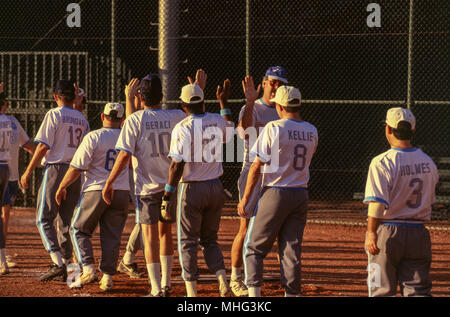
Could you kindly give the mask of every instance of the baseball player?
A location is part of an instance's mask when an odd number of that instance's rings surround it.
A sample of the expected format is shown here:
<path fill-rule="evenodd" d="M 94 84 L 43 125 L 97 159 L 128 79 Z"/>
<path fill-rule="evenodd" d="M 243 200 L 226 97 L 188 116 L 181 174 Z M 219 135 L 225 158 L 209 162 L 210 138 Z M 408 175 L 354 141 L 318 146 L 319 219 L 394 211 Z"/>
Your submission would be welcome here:
<path fill-rule="evenodd" d="M 71 162 L 70 167 L 63 179 L 54 198 L 59 206 L 65 198 L 69 187 L 84 173 L 84 182 L 81 195 L 72 220 L 70 232 L 78 263 L 82 265 L 83 271 L 80 280 L 72 283 L 70 287 L 80 287 L 97 280 L 93 250 L 91 240 L 92 235 L 98 224 L 100 228 L 100 237 L 102 254 L 99 267 L 103 275 L 100 284 L 100 290 L 109 291 L 113 286 L 112 276 L 116 273 L 116 268 L 119 255 L 120 240 L 128 214 L 128 200 L 129 192 L 128 169 L 123 170 L 118 177 L 113 187 L 114 193 L 113 198 L 109 205 L 104 202 L 102 196 L 102 190 L 111 170 L 118 152 L 114 149 L 120 133 L 120 127 L 125 117 L 125 110 L 123 104 L 107 103 L 101 116 L 103 128 L 88 133 L 77 150 Z"/>
<path fill-rule="evenodd" d="M 370 297 L 385 296 L 395 296 L 399 284 L 402 296 L 431 296 L 432 283 L 430 278 L 431 254 L 431 244 L 429 232 L 424 225 L 425 221 L 430 220 L 432 205 L 435 201 L 435 188 L 439 178 L 436 166 L 432 159 L 419 149 L 413 146 L 411 142 L 416 126 L 416 121 L 412 112 L 408 109 L 399 107 L 388 109 L 385 124 L 385 132 L 386 138 L 391 148 L 387 151 L 375 157 L 371 162 L 368 173 L 364 202 L 368 204 L 368 220 L 365 246 L 369 260 L 369 269 L 368 284 Z"/>
<path fill-rule="evenodd" d="M 288 83 L 285 69 L 279 66 L 271 67 L 267 70 L 262 82 L 263 94 L 261 98 L 257 99 L 261 88 L 261 84 L 256 91 L 252 76 L 247 76 L 243 82 L 243 88 L 247 101 L 240 111 L 238 128 L 239 136 L 244 139 L 244 154 L 242 170 L 238 181 L 239 199 L 241 200 L 243 196 L 249 170 L 254 158 L 249 152 L 254 143 L 261 129 L 269 122 L 279 119 L 274 103 L 270 101 L 275 95 L 277 88 Z M 248 296 L 248 291 L 243 282 L 242 275 L 242 251 L 244 240 L 252 213 L 250 213 L 245 217 L 241 216 L 239 230 L 233 241 L 231 253 L 231 259 L 232 269 L 230 282 L 230 286 L 235 296 Z M 261 188 L 261 179 L 259 179 L 256 188 L 252 193 L 248 206 L 249 210 L 254 210 L 259 196 L 259 188 Z"/>
<path fill-rule="evenodd" d="M 265 126 L 251 150 L 256 157 L 250 168 L 243 197 L 238 206 L 238 212 L 242 217 L 253 213 L 245 239 L 243 255 L 246 279 L 245 283 L 248 287 L 249 297 L 260 297 L 263 280 L 263 260 L 270 251 L 276 238 L 278 242 L 282 286 L 285 290 L 286 297 L 300 296 L 301 288 L 301 247 L 303 232 L 306 224 L 308 197 L 309 166 L 318 143 L 317 129 L 309 123 L 301 120 L 301 95 L 298 89 L 291 86 L 282 86 L 277 89 L 276 96 L 271 101 L 276 103 L 276 109 L 281 119 L 270 122 Z M 262 173 L 262 188 L 255 212 L 250 204 L 252 192 L 258 189 L 258 182 Z"/>
<path fill-rule="evenodd" d="M 111 188 L 117 176 L 123 169 L 128 168 L 128 163 L 131 156 L 134 173 L 136 204 L 136 222 L 141 224 L 144 243 L 144 250 L 151 287 L 148 297 L 164 297 L 170 295 L 171 281 L 171 274 L 173 262 L 173 247 L 171 229 L 171 225 L 174 221 L 175 215 L 175 210 L 172 211 L 173 219 L 161 219 L 160 212 L 164 187 L 167 181 L 167 172 L 169 168 L 170 161 L 168 157 L 171 133 L 175 125 L 185 117 L 185 112 L 178 110 L 161 110 L 162 92 L 161 80 L 158 75 L 151 74 L 145 77 L 140 84 L 139 97 L 144 109 L 134 113 L 126 119 L 115 148 L 120 152 L 103 191 L 104 200 L 109 204 L 111 200 Z"/>
<path fill-rule="evenodd" d="M 9 162 L 9 180 L 3 200 L 2 213 L 3 227 L 5 239 L 7 238 L 7 231 L 11 207 L 13 207 L 18 193 L 19 187 L 18 183 L 19 175 L 19 148 L 22 148 L 32 155 L 34 153 L 36 146 L 30 139 L 17 119 L 13 116 L 7 116 L 11 120 L 12 128 L 10 151 L 11 159 Z M 0 103 L 2 106 L 0 112 L 5 115 L 8 103 L 2 96 Z M 9 269 L 17 266 L 17 264 L 12 261 L 12 257 L 7 255 L 7 261 Z M 3 83 L 0 83 L 0 95 L 2 92 Z"/>
<path fill-rule="evenodd" d="M 9 169 L 8 164 L 11 158 L 10 151 L 10 146 L 12 130 L 12 124 L 10 119 L 2 113 L 0 113 L 0 193 L 2 201 L 8 184 L 9 174 Z M 0 216 L 0 275 L 3 275 L 9 273 L 9 270 L 6 258 L 6 240 L 4 235 L 3 226 L 3 221 Z M 2 91 L 0 94 L 0 102 L 3 108 L 5 107 L 6 101 L 5 95 Z"/>
<path fill-rule="evenodd" d="M 72 81 L 60 80 L 56 84 L 54 98 L 58 106 L 47 112 L 34 141 L 39 143 L 29 164 L 20 181 L 23 188 L 27 189 L 29 180 L 34 170 L 41 160 L 45 168 L 41 185 L 38 194 L 36 223 L 46 251 L 50 253 L 52 263 L 49 270 L 39 277 L 39 281 L 59 280 L 65 281 L 67 276 L 66 266 L 72 258 L 72 246 L 69 233 L 70 224 L 75 207 L 79 199 L 81 187 L 79 179 L 67 188 L 66 199 L 59 207 L 55 200 L 56 191 L 69 166 L 70 162 L 83 138 L 89 130 L 89 123 L 80 112 L 74 109 L 73 105 L 78 97 L 78 88 Z M 58 231 L 56 231 L 53 222 L 57 218 Z"/>
<path fill-rule="evenodd" d="M 218 86 L 217 95 L 220 102 L 221 115 L 205 112 L 203 88 L 196 84 L 190 84 L 183 87 L 181 94 L 182 108 L 189 116 L 177 124 L 172 133 L 172 138 L 169 155 L 172 159 L 169 172 L 169 179 L 165 189 L 163 200 L 169 203 L 161 209 L 165 213 L 178 185 L 177 210 L 177 225 L 178 249 L 182 271 L 182 276 L 185 282 L 188 297 L 197 297 L 197 281 L 199 276 L 197 264 L 198 244 L 202 246 L 206 264 L 211 272 L 215 274 L 219 283 L 219 292 L 221 297 L 229 297 L 231 293 L 227 280 L 223 257 L 217 239 L 217 233 L 219 229 L 221 213 L 225 198 L 224 190 L 219 177 L 223 174 L 221 153 L 222 143 L 227 142 L 233 137 L 233 129 L 234 125 L 230 120 L 231 111 L 226 107 L 226 101 L 230 84 L 227 80 L 222 91 Z"/>
<path fill-rule="evenodd" d="M 126 251 L 117 268 L 119 272 L 127 274 L 130 278 L 134 279 L 141 278 L 142 276 L 138 269 L 137 263 L 134 262 L 136 253 L 140 250 L 143 245 L 141 230 L 141 225 L 137 222 L 130 235 L 126 247 Z M 133 78 L 125 88 L 126 104 L 126 117 L 128 117 L 135 112 L 143 109 L 139 100 L 139 96 L 138 92 L 140 83 L 137 78 Z M 133 170 L 132 163 L 130 160 L 129 166 L 130 202 L 135 203 L 136 199 L 134 187 Z"/>

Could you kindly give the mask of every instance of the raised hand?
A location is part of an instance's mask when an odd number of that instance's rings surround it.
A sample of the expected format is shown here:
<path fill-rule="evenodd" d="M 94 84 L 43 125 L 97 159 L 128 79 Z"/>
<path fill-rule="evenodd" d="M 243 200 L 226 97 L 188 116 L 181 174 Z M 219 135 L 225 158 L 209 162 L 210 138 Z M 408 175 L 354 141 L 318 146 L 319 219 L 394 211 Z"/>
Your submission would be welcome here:
<path fill-rule="evenodd" d="M 207 75 L 204 70 L 200 69 L 198 69 L 196 75 L 196 79 L 194 83 L 193 79 L 189 76 L 188 75 L 188 80 L 190 84 L 197 84 L 204 92 L 206 85 L 207 79 Z"/>
<path fill-rule="evenodd" d="M 133 78 L 128 85 L 126 85 L 125 89 L 125 93 L 126 97 L 132 99 L 130 100 L 134 100 L 134 99 L 137 94 L 139 88 L 140 82 L 137 78 Z"/>
<path fill-rule="evenodd" d="M 259 85 L 257 89 L 255 89 L 254 81 L 252 76 L 248 75 L 248 77 L 247 75 L 243 81 L 242 80 L 243 91 L 246 97 L 247 101 L 255 101 L 258 97 L 260 93 L 261 88 L 261 84 Z"/>
<path fill-rule="evenodd" d="M 219 84 L 216 92 L 216 96 L 219 101 L 227 101 L 230 95 L 231 89 L 231 81 L 228 79 L 224 80 L 223 89 L 222 88 Z"/>

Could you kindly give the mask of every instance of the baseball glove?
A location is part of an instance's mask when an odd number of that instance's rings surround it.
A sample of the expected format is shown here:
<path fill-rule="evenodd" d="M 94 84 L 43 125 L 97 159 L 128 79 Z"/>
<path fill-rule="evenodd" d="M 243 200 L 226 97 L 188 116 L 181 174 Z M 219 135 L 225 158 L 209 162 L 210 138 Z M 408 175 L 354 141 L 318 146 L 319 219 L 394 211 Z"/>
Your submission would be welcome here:
<path fill-rule="evenodd" d="M 163 220 L 170 222 L 174 221 L 176 219 L 173 219 L 170 211 L 172 210 L 173 206 L 171 201 L 169 197 L 164 196 L 162 200 L 161 209 L 161 216 Z"/>

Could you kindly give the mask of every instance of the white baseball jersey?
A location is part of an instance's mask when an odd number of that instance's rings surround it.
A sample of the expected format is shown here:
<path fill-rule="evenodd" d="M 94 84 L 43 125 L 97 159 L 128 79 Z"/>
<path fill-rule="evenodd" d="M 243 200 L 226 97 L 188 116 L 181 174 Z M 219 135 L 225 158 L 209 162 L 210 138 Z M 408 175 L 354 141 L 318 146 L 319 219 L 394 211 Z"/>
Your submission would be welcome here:
<path fill-rule="evenodd" d="M 45 144 L 49 149 L 42 161 L 42 165 L 61 163 L 69 163 L 73 157 L 84 136 L 89 132 L 89 125 L 82 113 L 75 109 L 66 106 L 62 106 L 50 110 L 46 114 L 34 141 Z"/>
<path fill-rule="evenodd" d="M 164 187 L 168 180 L 168 175 L 170 163 L 168 156 L 172 130 L 178 122 L 187 116 L 183 111 L 179 110 L 145 109 L 134 113 L 126 119 L 116 145 L 116 149 L 127 152 L 132 155 L 132 164 L 134 172 L 135 192 L 136 195 L 148 195 L 158 193 L 164 190 Z"/>
<path fill-rule="evenodd" d="M 243 135 L 239 135 L 244 141 L 244 150 L 243 165 L 243 169 L 248 169 L 254 160 L 254 156 L 250 152 L 251 149 L 256 141 L 256 139 L 261 131 L 265 126 L 269 122 L 280 119 L 277 113 L 276 108 L 266 104 L 261 98 L 255 101 L 252 114 L 252 126 L 255 130 L 256 134 L 252 137 L 244 139 Z M 239 114 L 239 122 L 241 121 L 245 110 L 247 105 L 244 105 L 241 110 Z"/>
<path fill-rule="evenodd" d="M 403 149 L 391 148 L 391 149 L 375 157 L 371 162 L 369 169 L 365 192 L 364 203 L 377 202 L 383 203 L 386 207 L 383 217 L 383 219 L 406 219 L 429 220 L 431 216 L 431 206 L 435 201 L 435 187 L 438 182 L 439 175 L 435 163 L 421 150 L 417 148 L 407 149 Z"/>
<path fill-rule="evenodd" d="M 259 157 L 264 164 L 262 168 L 263 180 L 263 186 L 276 187 L 301 187 L 306 188 L 310 177 L 309 170 L 310 163 L 318 145 L 318 136 L 317 129 L 311 124 L 305 121 L 289 119 L 281 119 L 267 123 L 250 152 Z"/>
<path fill-rule="evenodd" d="M 223 174 L 222 161 L 222 151 L 223 143 L 229 142 L 233 138 L 234 124 L 223 119 L 220 115 L 206 112 L 200 115 L 190 115 L 176 125 L 172 133 L 172 138 L 169 155 L 177 162 L 185 161 L 183 174 L 180 182 L 206 181 L 219 178 Z"/>
<path fill-rule="evenodd" d="M 19 149 L 25 145 L 30 142 L 30 139 L 25 131 L 17 119 L 13 116 L 8 116 L 11 121 L 12 125 L 12 129 L 10 151 L 11 159 L 9 163 L 9 171 L 10 175 L 9 177 L 9 181 L 15 181 L 19 180 Z"/>
<path fill-rule="evenodd" d="M 115 148 L 116 143 L 121 131 L 120 129 L 110 128 L 101 128 L 87 134 L 78 148 L 70 164 L 73 168 L 84 171 L 84 181 L 82 185 L 82 192 L 95 191 L 102 190 L 108 178 L 119 152 Z M 128 168 L 125 168 L 119 175 L 113 185 L 113 190 L 129 190 L 129 183 Z"/>
<path fill-rule="evenodd" d="M 8 165 L 11 159 L 10 150 L 11 139 L 12 129 L 12 124 L 10 119 L 7 115 L 0 114 L 0 166 L 3 166 Z"/>

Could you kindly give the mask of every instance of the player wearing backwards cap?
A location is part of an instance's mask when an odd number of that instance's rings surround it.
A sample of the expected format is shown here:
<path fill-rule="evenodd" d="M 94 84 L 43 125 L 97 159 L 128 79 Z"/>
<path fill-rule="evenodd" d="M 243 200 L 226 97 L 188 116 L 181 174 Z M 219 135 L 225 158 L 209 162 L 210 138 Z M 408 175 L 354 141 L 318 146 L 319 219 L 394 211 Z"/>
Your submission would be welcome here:
<path fill-rule="evenodd" d="M 120 152 L 104 188 L 103 193 L 104 200 L 109 204 L 112 198 L 112 185 L 118 176 L 124 169 L 128 169 L 128 164 L 131 156 L 134 172 L 136 203 L 136 222 L 141 224 L 144 243 L 144 250 L 151 287 L 150 297 L 164 297 L 170 295 L 172 265 L 173 261 L 173 247 L 171 229 L 171 225 L 174 221 L 175 209 L 172 210 L 172 219 L 164 219 L 160 217 L 160 211 L 164 187 L 167 181 L 167 172 L 171 161 L 168 157 L 171 134 L 172 130 L 176 124 L 185 117 L 185 112 L 178 110 L 161 110 L 161 102 L 163 97 L 161 81 L 158 75 L 148 75 L 140 83 L 139 98 L 145 109 L 134 113 L 126 119 L 115 148 Z M 161 279 L 160 268 L 163 274 Z"/>
<path fill-rule="evenodd" d="M 250 168 L 244 194 L 238 206 L 238 213 L 242 216 L 247 216 L 254 212 L 250 203 L 252 194 L 257 188 L 260 176 L 262 173 L 262 189 L 256 211 L 250 222 L 244 245 L 244 263 L 246 279 L 250 297 L 261 297 L 261 286 L 263 282 L 263 260 L 271 249 L 277 237 L 280 261 L 281 281 L 286 297 L 300 295 L 301 289 L 301 247 L 303 232 L 306 224 L 308 197 L 309 166 L 318 143 L 318 137 L 316 128 L 307 122 L 301 120 L 301 95 L 298 89 L 290 86 L 283 86 L 277 89 L 276 97 L 270 100 L 276 103 L 276 109 L 281 119 L 269 123 L 265 126 L 251 150 L 256 157 Z"/>
<path fill-rule="evenodd" d="M 84 179 L 82 193 L 74 214 L 71 225 L 70 232 L 78 263 L 82 265 L 83 271 L 80 280 L 72 282 L 69 287 L 80 287 L 97 280 L 93 250 L 91 240 L 92 235 L 98 225 L 100 225 L 100 238 L 102 254 L 99 267 L 103 275 L 100 284 L 100 289 L 107 291 L 113 287 L 112 277 L 116 272 L 121 237 L 128 213 L 129 184 L 128 179 L 128 169 L 123 170 L 117 178 L 113 188 L 114 194 L 111 203 L 107 206 L 102 197 L 102 190 L 114 163 L 118 152 L 114 149 L 120 133 L 120 127 L 125 117 L 125 110 L 123 104 L 107 103 L 101 116 L 103 128 L 88 133 L 77 150 L 55 196 L 56 201 L 60 206 L 66 197 L 67 189 L 84 173 Z"/>
<path fill-rule="evenodd" d="M 365 246 L 369 259 L 369 275 L 368 280 L 369 296 L 395 296 L 399 284 L 402 296 L 431 296 L 432 283 L 430 278 L 431 254 L 431 243 L 428 230 L 424 227 L 424 222 L 431 219 L 431 206 L 435 200 L 435 187 L 438 182 L 438 174 L 436 166 L 429 156 L 411 144 L 411 140 L 415 131 L 416 123 L 415 117 L 410 110 L 403 108 L 392 108 L 388 110 L 385 125 L 385 132 L 386 138 L 391 147 L 389 150 L 375 157 L 370 164 L 366 186 L 364 202 L 369 204 L 368 209 L 368 221 Z"/>
<path fill-rule="evenodd" d="M 19 190 L 18 182 L 19 178 L 19 148 L 22 148 L 32 155 L 34 152 L 36 147 L 34 143 L 30 141 L 29 137 L 17 119 L 13 116 L 6 116 L 11 120 L 12 128 L 10 151 L 11 159 L 8 164 L 9 168 L 9 182 L 3 199 L 2 214 L 4 237 L 7 238 L 7 231 L 11 206 L 13 207 Z M 8 103 L 5 99 L 6 95 L 3 93 L 3 83 L 0 83 L 0 100 L 1 114 L 5 114 L 7 109 Z M 17 267 L 17 264 L 12 261 L 12 257 L 7 255 L 6 259 L 9 268 Z"/>
<path fill-rule="evenodd" d="M 8 164 L 11 159 L 10 150 L 10 146 L 12 130 L 12 124 L 10 119 L 2 113 L 0 113 L 0 193 L 2 201 L 6 190 L 8 185 L 9 173 L 9 169 Z M 6 258 L 6 240 L 3 229 L 3 222 L 0 216 L 0 275 L 3 275 L 9 273 L 9 270 Z M 6 107 L 6 103 L 7 104 L 5 95 L 1 89 L 0 94 L 0 101 L 2 108 Z M 3 82 L 0 87 L 3 90 Z"/>
<path fill-rule="evenodd" d="M 53 263 L 48 271 L 39 277 L 40 281 L 57 280 L 65 280 L 67 276 L 66 266 L 72 257 L 72 244 L 70 240 L 69 229 L 74 210 L 80 196 L 81 184 L 79 179 L 68 188 L 65 201 L 59 207 L 55 200 L 56 191 L 69 166 L 69 164 L 82 140 L 85 135 L 89 130 L 88 122 L 81 113 L 73 108 L 73 104 L 76 104 L 79 97 L 78 88 L 72 81 L 60 80 L 56 84 L 54 98 L 58 107 L 47 112 L 34 141 L 39 143 L 29 164 L 20 181 L 23 188 L 28 188 L 28 182 L 34 170 L 41 160 L 45 167 L 42 182 L 38 194 L 36 223 L 45 249 L 49 252 Z M 58 231 L 56 231 L 53 222 L 58 217 Z"/>
<path fill-rule="evenodd" d="M 239 197 L 241 201 L 243 195 L 249 170 L 254 158 L 249 152 L 258 135 L 259 131 L 269 122 L 279 119 L 274 103 L 270 101 L 275 95 L 277 88 L 288 83 L 287 78 L 286 71 L 283 67 L 275 66 L 268 69 L 262 81 L 263 94 L 261 98 L 257 99 L 261 88 L 261 84 L 256 91 L 252 76 L 247 76 L 242 83 L 244 92 L 247 100 L 245 106 L 243 106 L 239 115 L 239 127 L 238 129 L 240 137 L 244 139 L 244 154 L 242 170 L 238 181 Z M 252 213 L 251 211 L 247 216 L 241 216 L 239 230 L 233 241 L 231 255 L 232 270 L 230 284 L 232 290 L 235 296 L 248 296 L 248 292 L 242 280 L 241 268 L 243 263 L 242 256 L 242 251 L 244 240 Z M 248 210 L 254 210 L 259 196 L 259 189 L 253 191 L 249 201 Z M 259 179 L 256 187 L 261 188 L 261 179 Z M 251 128 L 253 132 L 245 135 L 245 130 L 249 131 Z"/>
<path fill-rule="evenodd" d="M 170 201 L 178 185 L 177 208 L 177 225 L 178 249 L 182 271 L 182 276 L 185 282 L 188 297 L 197 297 L 197 281 L 199 276 L 197 264 L 198 244 L 202 246 L 205 261 L 210 271 L 215 274 L 218 280 L 220 296 L 227 297 L 232 294 L 227 282 L 225 267 L 222 253 L 217 242 L 221 213 L 225 198 L 224 190 L 219 178 L 223 174 L 222 163 L 222 143 L 227 142 L 233 137 L 233 129 L 234 125 L 230 120 L 230 111 L 227 107 L 227 99 L 229 95 L 230 82 L 226 79 L 222 92 L 219 85 L 216 95 L 220 102 L 221 115 L 205 112 L 203 88 L 196 84 L 187 85 L 182 88 L 181 97 L 182 107 L 189 116 L 177 124 L 172 133 L 172 138 L 169 155 L 172 159 L 169 172 L 169 179 L 165 188 L 164 201 Z M 163 215 L 169 207 L 169 203 L 162 208 Z"/>

